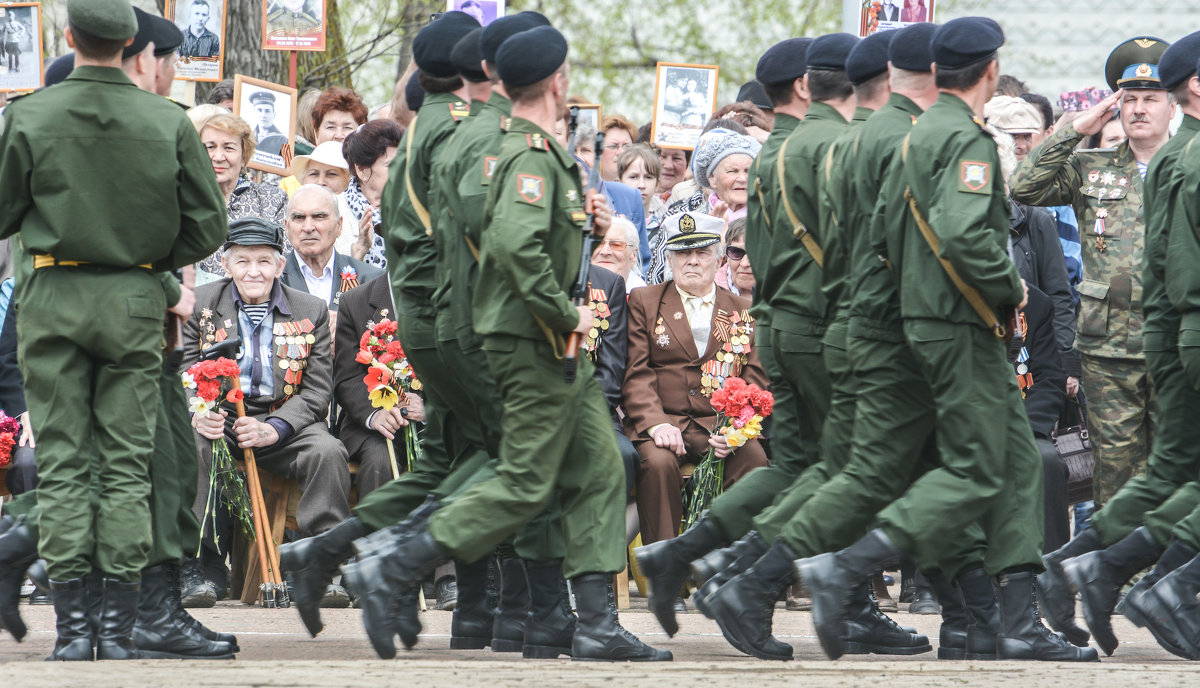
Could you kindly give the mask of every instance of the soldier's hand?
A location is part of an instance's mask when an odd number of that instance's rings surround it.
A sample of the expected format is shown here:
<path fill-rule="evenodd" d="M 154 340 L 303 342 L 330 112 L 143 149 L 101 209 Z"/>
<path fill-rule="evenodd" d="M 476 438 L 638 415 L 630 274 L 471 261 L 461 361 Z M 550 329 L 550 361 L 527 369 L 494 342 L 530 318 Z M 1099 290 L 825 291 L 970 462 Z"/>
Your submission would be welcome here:
<path fill-rule="evenodd" d="M 1066 392 L 1069 398 L 1076 398 L 1080 389 L 1079 378 L 1072 376 L 1068 376 L 1066 380 Z"/>
<path fill-rule="evenodd" d="M 683 456 L 686 452 L 686 447 L 684 443 L 681 431 L 677 427 L 667 424 L 656 429 L 652 437 L 656 446 L 670 450 L 678 456 Z"/>
<path fill-rule="evenodd" d="M 21 426 L 19 441 L 19 446 L 32 448 L 36 448 L 29 413 L 30 412 L 26 411 L 19 415 L 17 419 Z"/>
<path fill-rule="evenodd" d="M 593 214 L 594 219 L 593 232 L 594 236 L 604 237 L 611 226 L 612 218 L 612 211 L 608 204 L 607 199 L 604 194 L 596 190 L 589 190 L 587 193 L 587 202 L 585 206 L 585 211 Z"/>
<path fill-rule="evenodd" d="M 576 306 L 580 318 L 578 323 L 573 332 L 583 335 L 588 333 L 593 326 L 594 316 L 589 306 Z"/>
<path fill-rule="evenodd" d="M 1028 286 L 1024 279 L 1021 279 L 1021 282 L 1023 291 L 1023 295 L 1022 299 L 1020 303 L 1017 307 L 1018 310 L 1023 310 L 1028 302 Z"/>
<path fill-rule="evenodd" d="M 1098 133 L 1109 120 L 1108 114 L 1114 106 L 1118 104 L 1123 94 L 1123 89 L 1119 89 L 1101 101 L 1074 120 L 1073 124 L 1077 132 L 1085 136 L 1090 136 Z"/>
<path fill-rule="evenodd" d="M 266 447 L 275 444 L 280 439 L 277 432 L 272 425 L 247 416 L 236 419 L 233 427 L 234 433 L 240 448 Z"/>
<path fill-rule="evenodd" d="M 175 305 L 169 308 L 169 312 L 184 318 L 191 318 L 195 303 L 195 298 L 193 289 L 186 285 L 181 285 L 181 294 L 179 299 Z"/>
<path fill-rule="evenodd" d="M 732 449 L 728 444 L 726 437 L 722 435 L 714 435 L 709 437 L 708 444 L 713 448 L 715 457 L 721 459 L 725 458 L 732 453 Z"/>
<path fill-rule="evenodd" d="M 215 441 L 222 438 L 225 424 L 226 411 L 222 410 L 217 413 L 210 411 L 205 411 L 202 413 L 197 413 L 192 416 L 191 424 L 198 434 L 207 439 Z"/>

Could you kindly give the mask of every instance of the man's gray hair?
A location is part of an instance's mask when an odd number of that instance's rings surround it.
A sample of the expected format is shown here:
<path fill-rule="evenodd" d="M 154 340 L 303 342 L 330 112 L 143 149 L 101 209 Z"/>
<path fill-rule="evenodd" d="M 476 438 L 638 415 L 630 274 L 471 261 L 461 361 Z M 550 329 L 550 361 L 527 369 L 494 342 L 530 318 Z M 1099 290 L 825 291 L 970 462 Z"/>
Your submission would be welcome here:
<path fill-rule="evenodd" d="M 333 215 L 340 218 L 340 214 L 337 197 L 331 190 L 326 187 L 315 184 L 304 184 L 295 191 L 288 201 L 286 211 L 289 219 L 297 198 L 304 194 L 317 194 L 323 197 L 329 205 L 330 210 Z"/>
<path fill-rule="evenodd" d="M 610 233 L 613 229 L 620 228 L 624 232 L 625 240 L 629 243 L 634 255 L 633 272 L 640 275 L 642 271 L 640 252 L 640 236 L 636 227 L 631 221 L 624 217 L 620 216 L 613 216 L 611 222 Z M 627 275 L 622 275 L 621 278 L 627 278 Z"/>

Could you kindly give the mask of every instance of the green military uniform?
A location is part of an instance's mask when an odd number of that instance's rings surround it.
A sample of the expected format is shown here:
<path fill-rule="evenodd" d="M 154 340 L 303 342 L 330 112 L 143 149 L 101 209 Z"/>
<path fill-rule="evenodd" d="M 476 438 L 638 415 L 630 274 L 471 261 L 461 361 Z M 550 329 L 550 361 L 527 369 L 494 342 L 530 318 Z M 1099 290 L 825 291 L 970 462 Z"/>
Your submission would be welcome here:
<path fill-rule="evenodd" d="M 60 86 L 24 98 L 7 108 L 0 140 L 0 183 L 8 210 L 0 224 L 0 237 L 19 233 L 27 255 L 18 273 L 19 352 L 39 454 L 40 551 L 54 580 L 79 579 L 95 568 L 114 579 L 138 581 L 150 548 L 150 482 L 147 478 L 160 402 L 162 319 L 167 307 L 164 290 L 153 270 L 174 269 L 211 254 L 226 234 L 224 201 L 194 128 L 180 110 L 161 97 L 138 90 L 118 68 L 78 67 Z M 96 514 L 88 505 L 91 453 L 99 454 L 99 480 L 103 486 Z M 93 107 L 111 115 L 100 128 Z M 107 165 L 112 159 L 126 162 L 115 174 Z"/>

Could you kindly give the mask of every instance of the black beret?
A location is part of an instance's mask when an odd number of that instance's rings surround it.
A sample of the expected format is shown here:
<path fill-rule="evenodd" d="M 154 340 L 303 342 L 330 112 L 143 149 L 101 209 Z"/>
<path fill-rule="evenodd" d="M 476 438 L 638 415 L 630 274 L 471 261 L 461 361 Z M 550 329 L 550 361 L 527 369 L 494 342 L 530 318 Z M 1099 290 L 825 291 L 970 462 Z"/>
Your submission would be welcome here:
<path fill-rule="evenodd" d="M 954 19 L 937 28 L 932 35 L 930 47 L 933 62 L 942 68 L 955 69 L 966 67 L 989 58 L 1005 43 L 1004 31 L 999 24 L 990 18 L 973 16 Z"/>
<path fill-rule="evenodd" d="M 495 61 L 499 75 L 505 86 L 522 86 L 535 83 L 552 75 L 564 64 L 568 51 L 568 44 L 564 36 L 551 26 L 541 26 L 536 28 L 513 35 L 505 41 L 497 52 Z"/>
<path fill-rule="evenodd" d="M 1161 82 L 1158 63 L 1168 47 L 1168 43 L 1158 38 L 1147 36 L 1140 36 L 1128 40 L 1118 45 L 1110 54 L 1106 61 L 1105 70 L 1106 81 L 1114 91 L 1123 88 L 1165 89 L 1165 85 Z"/>
<path fill-rule="evenodd" d="M 748 101 L 761 109 L 770 110 L 775 107 L 770 101 L 761 83 L 756 80 L 752 80 L 742 85 L 739 90 L 734 102 L 741 102 Z"/>
<path fill-rule="evenodd" d="M 418 73 L 414 72 L 411 76 L 405 87 L 405 99 L 407 107 L 414 112 L 418 111 L 421 107 L 423 103 L 425 92 L 419 82 Z"/>
<path fill-rule="evenodd" d="M 159 16 L 151 15 L 155 26 L 155 35 L 153 39 L 155 45 L 154 56 L 161 57 L 171 54 L 181 46 L 184 39 L 183 33 L 173 22 Z"/>
<path fill-rule="evenodd" d="M 458 72 L 451 58 L 451 53 L 456 43 L 469 32 L 480 27 L 478 21 L 469 15 L 459 11 L 450 11 L 442 14 L 438 19 L 421 29 L 413 41 L 413 58 L 419 69 L 434 77 L 447 78 L 458 76 Z"/>
<path fill-rule="evenodd" d="M 827 70 L 840 71 L 845 70 L 847 59 L 851 51 L 859 41 L 857 37 L 848 33 L 833 33 L 823 35 L 815 39 L 807 51 L 806 59 L 809 70 Z"/>
<path fill-rule="evenodd" d="M 281 252 L 284 248 L 283 231 L 279 226 L 265 219 L 255 216 L 249 216 L 230 222 L 227 239 L 223 246 L 223 250 L 227 250 L 232 246 L 269 246 Z"/>
<path fill-rule="evenodd" d="M 929 23 L 924 22 L 913 24 L 895 32 L 888 49 L 888 58 L 894 67 L 909 71 L 927 73 L 931 71 L 931 65 L 933 61 L 931 55 L 931 39 L 938 25 Z"/>
<path fill-rule="evenodd" d="M 74 70 L 74 64 L 75 54 L 72 52 L 57 58 L 46 67 L 44 75 L 44 86 L 49 87 L 61 82 Z"/>
<path fill-rule="evenodd" d="M 133 10 L 137 20 L 137 30 L 132 43 L 124 47 L 122 54 L 122 59 L 128 59 L 142 52 L 153 39 L 155 34 L 155 26 L 152 15 L 134 6 Z"/>
<path fill-rule="evenodd" d="M 526 10 L 519 13 L 517 16 L 522 16 L 533 22 L 533 27 L 542 26 L 550 26 L 551 22 L 546 16 L 539 12 L 531 10 Z"/>
<path fill-rule="evenodd" d="M 524 12 L 513 15 L 508 15 L 496 19 L 484 27 L 480 39 L 480 52 L 483 60 L 489 62 L 495 62 L 497 52 L 504 41 L 513 35 L 536 27 L 543 24 L 538 23 L 532 12 Z"/>
<path fill-rule="evenodd" d="M 857 86 L 887 72 L 888 54 L 889 46 L 895 34 L 894 30 L 873 33 L 860 41 L 852 49 L 846 61 L 845 68 L 846 74 L 851 83 Z"/>
<path fill-rule="evenodd" d="M 755 76 L 757 81 L 767 86 L 771 86 L 789 83 L 804 76 L 807 69 L 806 54 L 814 39 L 804 37 L 800 38 L 790 38 L 775 44 L 762 55 L 757 64 Z"/>
<path fill-rule="evenodd" d="M 480 44 L 480 36 L 483 28 L 477 28 L 467 34 L 455 44 L 451 54 L 452 59 L 458 72 L 465 80 L 476 83 L 488 81 L 488 77 L 484 72 L 481 65 Z"/>
<path fill-rule="evenodd" d="M 1185 36 L 1169 46 L 1159 60 L 1158 65 L 1159 74 L 1163 87 L 1170 91 L 1174 89 L 1196 73 L 1197 63 L 1200 59 L 1200 31 Z"/>

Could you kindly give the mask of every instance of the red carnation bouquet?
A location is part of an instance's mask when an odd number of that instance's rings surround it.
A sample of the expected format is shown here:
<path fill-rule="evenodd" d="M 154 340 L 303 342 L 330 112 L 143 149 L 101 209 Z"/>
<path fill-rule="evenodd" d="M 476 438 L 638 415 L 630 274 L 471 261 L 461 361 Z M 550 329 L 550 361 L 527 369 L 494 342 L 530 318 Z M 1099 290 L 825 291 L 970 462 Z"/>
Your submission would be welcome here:
<path fill-rule="evenodd" d="M 202 531 L 207 523 L 212 523 L 216 539 L 216 499 L 221 498 L 238 521 L 244 535 L 250 540 L 255 540 L 255 531 L 251 517 L 251 504 L 248 491 L 224 437 L 213 441 L 209 486 L 203 518 L 201 519 Z M 232 404 L 243 398 L 240 385 L 227 384 L 228 380 L 236 378 L 241 374 L 237 363 L 228 358 L 198 361 L 181 375 L 184 387 L 194 394 L 189 400 L 189 408 L 193 414 L 217 409 L 221 398 Z M 228 392 L 222 392 L 228 385 Z"/>
<path fill-rule="evenodd" d="M 721 388 L 713 392 L 710 403 L 718 413 L 717 422 L 712 434 L 723 436 L 732 451 L 760 435 L 763 421 L 773 411 L 773 394 L 737 377 L 728 377 Z M 711 448 L 692 474 L 690 500 L 685 493 L 685 512 L 684 531 L 692 527 L 709 505 L 723 490 L 725 461 L 716 457 L 714 449 Z"/>
<path fill-rule="evenodd" d="M 21 427 L 17 419 L 9 416 L 0 410 L 0 469 L 11 465 L 13 451 L 20 433 Z"/>
<path fill-rule="evenodd" d="M 400 342 L 395 336 L 397 327 L 396 322 L 386 318 L 377 323 L 370 323 L 360 339 L 360 350 L 356 357 L 356 362 L 369 366 L 363 380 L 373 407 L 388 411 L 394 407 L 411 391 L 419 391 L 422 386 L 406 356 Z M 404 427 L 407 470 L 411 471 L 421 452 L 419 440 L 412 422 Z M 399 471 L 392 442 L 388 439 L 387 443 L 394 477 L 398 477 Z"/>

